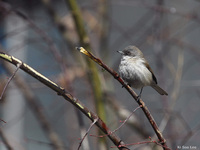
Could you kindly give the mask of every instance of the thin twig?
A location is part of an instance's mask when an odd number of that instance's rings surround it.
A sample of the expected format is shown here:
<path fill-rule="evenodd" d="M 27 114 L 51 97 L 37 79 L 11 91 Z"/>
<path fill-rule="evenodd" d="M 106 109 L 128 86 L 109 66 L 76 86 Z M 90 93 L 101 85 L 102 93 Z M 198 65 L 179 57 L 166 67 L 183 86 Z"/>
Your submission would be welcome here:
<path fill-rule="evenodd" d="M 158 142 L 154 140 L 154 141 L 150 138 L 152 137 L 149 137 L 150 141 L 145 141 L 133 143 L 123 145 L 119 145 L 118 147 L 123 146 L 128 146 L 139 145 L 151 143 L 154 143 L 164 148 L 165 147 Z M 117 146 L 111 146 L 111 148 L 115 148 Z M 166 148 L 167 148 L 167 147 L 166 146 Z"/>
<path fill-rule="evenodd" d="M 121 128 L 129 119 L 138 109 L 142 107 L 142 105 L 139 106 L 133 110 L 131 114 L 126 118 L 120 126 L 113 131 L 112 132 L 112 133 L 115 132 Z"/>
<path fill-rule="evenodd" d="M 107 101 L 109 105 L 109 107 L 113 108 L 117 114 L 115 114 L 121 118 L 121 119 L 125 120 L 129 114 L 132 114 L 130 113 L 132 112 L 127 109 L 125 109 L 123 103 L 119 103 L 115 98 L 111 96 L 111 97 L 107 95 Z M 148 137 L 150 134 L 147 130 L 143 128 L 139 122 L 139 118 L 135 115 L 131 115 L 133 116 L 128 120 L 126 124 L 128 125 L 137 132 L 141 134 L 140 135 L 144 138 Z"/>
<path fill-rule="evenodd" d="M 9 84 L 14 77 L 16 73 L 22 64 L 23 63 L 19 63 L 18 65 L 17 63 L 17 67 L 15 71 L 12 75 L 8 80 L 8 81 L 4 87 L 4 88 L 1 94 L 0 99 L 1 100 Z"/>
<path fill-rule="evenodd" d="M 119 127 L 107 134 L 103 135 L 97 135 L 99 136 L 93 135 L 89 135 L 91 136 L 98 137 L 102 138 L 100 137 L 104 137 L 116 132 L 118 130 L 126 123 L 135 112 L 136 110 L 142 107 L 142 105 L 139 106 L 133 110 L 131 114 L 127 117 Z"/>
<path fill-rule="evenodd" d="M 91 129 L 95 124 L 98 120 L 98 118 L 94 119 L 94 120 L 91 124 L 90 126 L 81 140 L 80 144 L 79 145 L 78 150 L 79 150 L 81 146 L 83 141 L 84 141 L 85 138 L 88 134 Z"/>

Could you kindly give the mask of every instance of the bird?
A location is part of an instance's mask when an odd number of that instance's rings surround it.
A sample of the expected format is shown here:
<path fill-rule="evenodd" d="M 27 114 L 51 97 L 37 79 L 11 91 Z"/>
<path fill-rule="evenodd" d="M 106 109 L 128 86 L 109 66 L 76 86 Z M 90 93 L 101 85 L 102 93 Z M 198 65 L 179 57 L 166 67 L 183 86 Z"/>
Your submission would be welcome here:
<path fill-rule="evenodd" d="M 142 90 L 143 92 L 143 87 L 147 86 L 151 86 L 154 89 L 161 95 L 168 95 L 168 93 L 159 86 L 158 85 L 157 80 L 149 64 L 146 59 L 145 60 L 143 53 L 135 46 L 130 45 L 132 46 L 127 46 L 124 50 L 120 51 L 116 51 L 118 52 L 122 55 L 121 60 L 119 65 L 119 69 L 118 69 L 120 77 L 130 86 L 136 89 L 140 89 L 140 92 L 138 96 L 137 101 L 141 98 Z"/>

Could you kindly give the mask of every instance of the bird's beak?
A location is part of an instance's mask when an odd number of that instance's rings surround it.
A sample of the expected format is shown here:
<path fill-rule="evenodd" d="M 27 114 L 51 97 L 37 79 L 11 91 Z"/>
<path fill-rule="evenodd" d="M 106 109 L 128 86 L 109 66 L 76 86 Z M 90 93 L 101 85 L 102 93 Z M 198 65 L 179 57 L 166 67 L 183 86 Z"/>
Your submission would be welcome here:
<path fill-rule="evenodd" d="M 123 51 L 117 51 L 118 53 L 123 54 L 124 54 Z"/>

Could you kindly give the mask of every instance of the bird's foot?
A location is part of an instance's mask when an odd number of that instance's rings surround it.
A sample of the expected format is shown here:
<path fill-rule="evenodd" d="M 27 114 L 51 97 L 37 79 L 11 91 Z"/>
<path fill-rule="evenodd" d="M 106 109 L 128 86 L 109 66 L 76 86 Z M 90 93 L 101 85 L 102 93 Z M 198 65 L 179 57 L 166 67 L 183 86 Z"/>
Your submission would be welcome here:
<path fill-rule="evenodd" d="M 140 100 L 141 96 L 137 96 L 136 102 L 137 101 L 138 102 Z"/>

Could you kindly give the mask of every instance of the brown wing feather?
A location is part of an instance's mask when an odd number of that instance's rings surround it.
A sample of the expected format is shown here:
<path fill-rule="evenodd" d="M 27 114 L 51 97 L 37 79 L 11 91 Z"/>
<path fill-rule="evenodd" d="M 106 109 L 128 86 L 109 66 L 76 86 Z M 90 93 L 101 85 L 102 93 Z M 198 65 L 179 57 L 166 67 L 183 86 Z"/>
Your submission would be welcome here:
<path fill-rule="evenodd" d="M 157 84 L 157 80 L 151 68 L 148 63 L 144 63 L 144 64 L 152 74 L 152 77 L 156 84 Z"/>
<path fill-rule="evenodd" d="M 153 81 L 156 83 L 154 83 L 150 86 L 156 90 L 156 91 L 162 95 L 168 95 L 166 91 L 165 91 L 157 85 L 157 80 L 151 68 L 148 63 L 144 63 L 144 64 L 152 74 Z"/>

